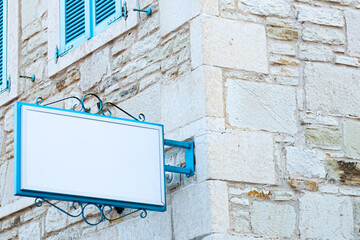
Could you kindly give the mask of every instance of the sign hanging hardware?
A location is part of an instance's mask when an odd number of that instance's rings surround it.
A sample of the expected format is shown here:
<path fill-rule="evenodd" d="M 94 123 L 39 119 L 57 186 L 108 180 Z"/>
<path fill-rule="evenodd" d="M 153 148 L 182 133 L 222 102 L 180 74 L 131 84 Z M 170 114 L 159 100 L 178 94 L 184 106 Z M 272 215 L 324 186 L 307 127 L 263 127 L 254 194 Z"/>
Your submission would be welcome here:
<path fill-rule="evenodd" d="M 152 9 L 150 7 L 145 10 L 143 10 L 140 8 L 140 4 L 138 2 L 138 8 L 134 8 L 133 11 L 135 11 L 139 12 L 140 15 L 141 12 L 146 13 L 147 16 L 151 15 L 152 11 Z"/>
<path fill-rule="evenodd" d="M 41 207 L 44 201 L 70 217 L 82 217 L 83 221 L 92 226 L 97 225 L 104 221 L 114 221 L 135 213 L 139 212 L 141 218 L 145 218 L 147 215 L 147 210 L 158 211 L 157 208 L 150 207 L 146 204 L 138 205 L 126 205 L 116 204 L 112 205 L 112 202 L 107 201 L 97 200 L 90 196 L 87 198 L 80 198 L 65 196 L 54 197 L 54 195 L 34 192 L 33 194 L 21 196 L 35 197 L 35 204 L 37 207 Z M 112 107 L 120 111 L 133 120 L 134 124 L 140 124 L 138 123 L 157 125 L 155 124 L 145 122 L 145 115 L 141 113 L 136 117 L 129 113 L 112 102 L 103 102 L 96 94 L 91 93 L 84 95 L 82 99 L 75 96 L 71 96 L 48 103 L 43 104 L 43 98 L 39 97 L 36 100 L 36 104 L 41 111 L 65 111 L 69 113 L 66 114 L 75 114 L 70 112 L 82 112 L 81 114 L 90 118 L 96 115 L 104 115 L 107 119 L 113 115 L 109 107 Z M 159 145 L 163 151 L 165 146 L 180 148 L 185 149 L 185 167 L 164 165 L 163 172 L 165 179 L 165 172 L 184 174 L 188 177 L 193 176 L 195 172 L 194 159 L 194 142 L 186 142 L 164 139 L 162 134 L 162 142 L 163 146 Z M 52 108 L 47 109 L 43 107 L 62 102 L 67 100 L 76 100 L 76 104 L 72 106 L 72 111 Z M 100 216 L 94 223 L 86 219 L 85 209 L 90 206 L 98 210 Z M 68 201 L 72 202 L 72 210 L 68 211 L 61 208 L 52 203 L 49 199 Z M 95 113 L 90 113 L 91 109 L 86 107 L 85 100 L 92 97 L 97 101 L 97 109 Z M 26 105 L 30 105 L 32 104 L 20 103 L 16 106 Z M 16 185 L 16 189 L 21 181 L 17 180 Z M 164 207 L 162 211 L 166 211 L 166 202 Z M 16 180 L 19 179 L 20 175 L 16 175 Z"/>
<path fill-rule="evenodd" d="M 23 75 L 19 75 L 20 78 L 31 79 L 31 82 L 34 82 L 35 80 L 35 75 L 32 75 L 31 77 Z"/>

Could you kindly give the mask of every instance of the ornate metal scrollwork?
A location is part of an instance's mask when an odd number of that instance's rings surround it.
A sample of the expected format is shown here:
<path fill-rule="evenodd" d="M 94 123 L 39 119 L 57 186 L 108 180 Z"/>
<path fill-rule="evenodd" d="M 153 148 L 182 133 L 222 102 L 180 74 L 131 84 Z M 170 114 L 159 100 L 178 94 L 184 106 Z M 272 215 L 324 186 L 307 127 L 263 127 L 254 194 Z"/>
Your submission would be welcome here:
<path fill-rule="evenodd" d="M 55 205 L 48 200 L 41 198 L 35 198 L 35 204 L 37 207 L 41 207 L 43 201 L 54 207 L 63 213 L 73 218 L 81 216 L 84 222 L 90 225 L 94 226 L 99 224 L 105 220 L 111 222 L 122 218 L 137 212 L 140 212 L 140 217 L 144 219 L 147 215 L 147 211 L 143 209 L 137 209 L 129 212 L 123 213 L 124 209 L 107 205 L 94 204 L 94 203 L 73 202 L 71 207 L 76 211 L 77 209 L 79 212 L 75 214 L 72 214 L 65 210 Z M 90 108 L 86 108 L 85 102 L 88 98 L 93 97 L 98 101 L 97 104 L 98 110 L 95 114 L 110 116 L 113 114 L 109 109 L 104 107 L 107 105 L 115 108 L 132 119 L 138 121 L 145 121 L 145 114 L 140 113 L 137 118 L 132 115 L 115 104 L 111 102 L 105 102 L 104 104 L 100 97 L 92 93 L 90 93 L 83 96 L 82 99 L 72 96 L 57 100 L 49 103 L 43 104 L 43 98 L 39 97 L 35 100 L 37 105 L 47 106 L 68 100 L 75 99 L 78 103 L 74 104 L 71 110 L 76 111 L 90 113 Z M 100 215 L 99 219 L 94 223 L 89 222 L 86 218 L 85 213 L 85 209 L 91 206 L 95 207 L 99 211 Z M 112 212 L 117 212 L 118 217 L 113 218 L 109 217 Z"/>
<path fill-rule="evenodd" d="M 36 198 L 35 200 L 35 204 L 38 208 L 42 206 L 42 202 L 45 202 L 54 207 L 63 213 L 71 217 L 75 218 L 81 216 L 84 222 L 86 222 L 88 225 L 95 226 L 99 224 L 103 221 L 105 220 L 111 222 L 125 217 L 137 212 L 140 212 L 139 216 L 144 219 L 147 215 L 147 211 L 143 209 L 138 209 L 121 215 L 117 217 L 113 218 L 112 218 L 108 215 L 113 211 L 114 207 L 107 205 L 102 205 L 91 203 L 89 203 L 73 202 L 71 207 L 75 210 L 81 209 L 80 210 L 77 214 L 72 214 L 68 212 L 68 211 L 61 208 L 52 203 L 48 200 L 41 198 Z M 93 206 L 98 209 L 100 215 L 99 219 L 95 222 L 93 223 L 87 220 L 85 214 L 85 209 L 90 206 Z M 76 205 L 80 206 L 77 209 Z"/>
<path fill-rule="evenodd" d="M 43 104 L 43 98 L 39 97 L 36 100 L 36 104 L 39 105 L 47 106 L 64 101 L 72 99 L 74 99 L 78 101 L 80 106 L 80 109 L 76 110 L 78 104 L 75 104 L 72 108 L 72 110 L 77 111 L 90 113 L 89 108 L 86 108 L 85 103 L 86 99 L 90 97 L 94 97 L 98 102 L 97 107 L 98 105 L 98 112 L 97 110 L 96 114 L 111 116 L 112 112 L 107 108 L 104 106 L 108 105 L 115 108 L 119 110 L 126 115 L 134 120 L 139 121 L 145 121 L 145 115 L 141 113 L 139 114 L 137 118 L 115 104 L 111 102 L 107 102 L 103 103 L 103 102 L 100 97 L 99 98 L 96 94 L 90 93 L 85 95 L 84 95 L 82 99 L 78 98 L 79 97 L 72 96 L 57 100 L 49 103 Z M 107 112 L 107 114 L 104 113 Z"/>

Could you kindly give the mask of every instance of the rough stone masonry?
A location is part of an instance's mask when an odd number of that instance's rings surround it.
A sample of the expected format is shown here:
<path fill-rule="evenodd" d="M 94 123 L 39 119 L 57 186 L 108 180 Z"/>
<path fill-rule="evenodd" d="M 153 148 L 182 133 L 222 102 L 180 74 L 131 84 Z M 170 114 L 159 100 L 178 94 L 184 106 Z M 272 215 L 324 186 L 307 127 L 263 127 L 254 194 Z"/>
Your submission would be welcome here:
<path fill-rule="evenodd" d="M 54 64 L 54 50 L 58 36 L 58 0 L 10 0 L 7 5 L 13 17 L 9 24 L 8 38 L 16 39 L 9 44 L 8 68 L 16 74 L 36 75 L 35 83 L 12 76 L 12 91 L 0 95 L 0 239 L 194 239 L 198 240 L 243 239 L 360 239 L 360 0 L 138 0 L 141 8 L 151 7 L 154 14 L 129 17 L 126 26 L 116 24 L 67 54 Z M 14 101 L 33 102 L 39 95 L 48 102 L 71 95 L 82 96 L 93 91 L 107 101 L 112 101 L 133 114 L 145 113 L 147 121 L 165 124 L 165 138 L 183 141 L 192 139 L 195 143 L 196 173 L 192 178 L 182 177 L 180 186 L 167 192 L 168 211 L 164 213 L 150 212 L 145 220 L 133 215 L 114 222 L 104 222 L 95 227 L 87 225 L 79 219 L 70 218 L 45 204 L 40 208 L 33 206 L 33 199 L 13 197 L 14 140 Z M 181 165 L 184 160 L 181 152 L 166 152 L 166 163 Z M 54 201 L 60 207 L 70 209 L 70 203 Z M 57 107 L 70 109 L 75 103 L 68 102 Z M 88 212 L 89 219 L 99 217 L 96 210 Z M 128 0 L 130 10 L 135 5 L 135 1 Z M 92 102 L 91 109 L 96 111 L 96 103 Z"/>

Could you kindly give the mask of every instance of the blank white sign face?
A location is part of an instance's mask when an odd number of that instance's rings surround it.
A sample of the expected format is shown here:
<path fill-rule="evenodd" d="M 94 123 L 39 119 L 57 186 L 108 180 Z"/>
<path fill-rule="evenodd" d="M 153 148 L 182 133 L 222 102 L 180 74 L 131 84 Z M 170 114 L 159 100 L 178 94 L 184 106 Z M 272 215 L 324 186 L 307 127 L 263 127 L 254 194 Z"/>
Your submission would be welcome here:
<path fill-rule="evenodd" d="M 152 124 L 62 110 L 26 104 L 21 104 L 17 114 L 17 120 L 21 130 L 17 129 L 17 141 L 20 141 L 20 152 L 17 158 L 20 177 L 20 190 L 36 192 L 51 193 L 68 196 L 77 196 L 132 203 L 165 206 L 164 172 L 163 125 Z"/>

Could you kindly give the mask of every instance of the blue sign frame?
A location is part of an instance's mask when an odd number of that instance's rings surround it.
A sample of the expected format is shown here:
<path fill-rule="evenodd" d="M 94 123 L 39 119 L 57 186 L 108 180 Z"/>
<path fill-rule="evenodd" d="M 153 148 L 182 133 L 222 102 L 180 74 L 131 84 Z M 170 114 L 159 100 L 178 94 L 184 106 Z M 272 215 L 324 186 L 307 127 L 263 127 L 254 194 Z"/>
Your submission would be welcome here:
<path fill-rule="evenodd" d="M 51 107 L 32 104 L 27 103 L 15 102 L 15 107 L 14 150 L 15 158 L 14 165 L 14 178 L 15 182 L 14 189 L 14 196 L 21 196 L 37 198 L 44 198 L 54 200 L 59 200 L 63 201 L 87 203 L 102 205 L 106 205 L 116 207 L 124 208 L 141 209 L 162 212 L 166 211 L 166 199 L 165 166 L 165 156 L 163 148 L 164 190 L 164 205 L 155 205 L 147 204 L 136 202 L 130 202 L 107 199 L 101 198 L 97 198 L 89 196 L 81 196 L 69 194 L 61 194 L 54 192 L 37 191 L 29 190 L 22 189 L 21 182 L 21 135 L 22 131 L 21 127 L 22 112 L 21 110 L 23 106 L 29 106 L 33 107 L 50 109 L 55 110 L 88 115 L 95 116 L 99 118 L 108 118 L 121 120 L 126 121 L 139 123 L 138 121 L 95 114 L 62 109 Z M 164 144 L 164 128 L 162 124 L 158 124 L 145 122 L 140 122 L 144 124 L 160 126 L 162 130 L 162 138 Z"/>

